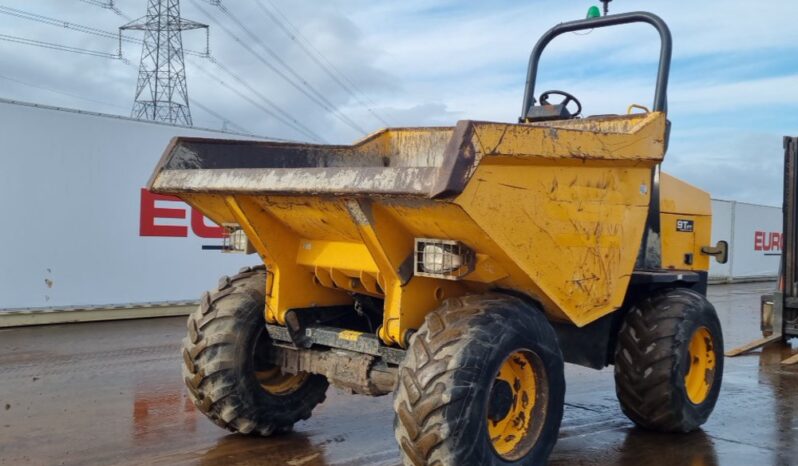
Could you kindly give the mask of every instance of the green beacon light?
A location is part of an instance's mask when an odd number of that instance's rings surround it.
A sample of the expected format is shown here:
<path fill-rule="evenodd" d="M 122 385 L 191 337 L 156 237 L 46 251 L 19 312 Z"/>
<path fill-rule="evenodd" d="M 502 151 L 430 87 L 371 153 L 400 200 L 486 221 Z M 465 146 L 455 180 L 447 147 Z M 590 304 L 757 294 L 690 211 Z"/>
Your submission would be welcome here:
<path fill-rule="evenodd" d="M 601 12 L 598 6 L 591 6 L 588 10 L 586 18 L 588 19 L 592 19 L 596 18 L 601 17 Z"/>

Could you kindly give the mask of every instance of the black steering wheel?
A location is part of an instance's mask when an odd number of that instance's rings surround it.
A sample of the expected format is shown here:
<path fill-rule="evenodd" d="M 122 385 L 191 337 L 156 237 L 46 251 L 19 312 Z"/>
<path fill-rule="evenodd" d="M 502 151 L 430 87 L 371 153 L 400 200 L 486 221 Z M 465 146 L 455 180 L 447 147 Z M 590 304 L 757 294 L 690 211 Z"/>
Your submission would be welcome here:
<path fill-rule="evenodd" d="M 572 102 L 576 104 L 577 106 L 576 112 L 571 113 L 570 116 L 574 118 L 580 115 L 582 110 L 582 106 L 580 101 L 576 97 L 569 93 L 563 91 L 557 90 L 550 90 L 543 92 L 540 96 L 539 101 L 541 105 L 561 105 L 566 107 Z M 558 104 L 550 104 L 548 100 L 551 95 L 558 95 L 563 97 L 563 100 Z"/>

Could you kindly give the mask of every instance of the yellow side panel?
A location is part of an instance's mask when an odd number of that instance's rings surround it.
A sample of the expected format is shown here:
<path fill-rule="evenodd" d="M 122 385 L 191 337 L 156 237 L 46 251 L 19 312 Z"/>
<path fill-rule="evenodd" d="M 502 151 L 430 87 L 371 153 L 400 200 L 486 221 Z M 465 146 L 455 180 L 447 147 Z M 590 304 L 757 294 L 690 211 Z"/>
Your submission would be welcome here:
<path fill-rule="evenodd" d="M 194 208 L 199 210 L 206 216 L 218 224 L 229 223 L 236 223 L 236 219 L 230 211 L 224 195 L 214 194 L 180 194 L 180 198 Z"/>
<path fill-rule="evenodd" d="M 325 268 L 330 268 L 342 271 L 352 276 L 358 276 L 360 271 L 373 274 L 379 273 L 377 267 L 367 248 L 361 243 L 314 241 L 303 239 L 300 242 L 296 260 L 298 264 L 312 268 L 320 267 Z"/>
<path fill-rule="evenodd" d="M 662 267 L 668 269 L 708 271 L 710 257 L 701 253 L 702 246 L 711 246 L 711 198 L 708 193 L 687 183 L 665 173 L 661 173 L 660 186 L 660 225 L 662 245 Z M 692 255 L 692 264 L 689 263 L 688 253 Z"/>
<path fill-rule="evenodd" d="M 483 161 L 465 190 L 456 200 L 515 264 L 500 264 L 509 270 L 516 264 L 535 282 L 537 290 L 527 290 L 541 300 L 548 313 L 554 316 L 565 316 L 581 327 L 621 307 L 641 244 L 649 204 L 651 171 L 650 165 L 631 166 L 578 164 L 578 166 L 518 165 L 491 165 Z"/>
<path fill-rule="evenodd" d="M 711 216 L 711 197 L 708 193 L 690 184 L 676 178 L 664 172 L 661 172 L 660 181 L 660 210 L 664 213 L 687 214 Z"/>
<path fill-rule="evenodd" d="M 360 242 L 360 236 L 352 222 L 344 203 L 339 199 L 318 197 L 258 196 L 253 196 L 254 200 L 265 209 L 269 209 L 283 223 L 289 226 L 292 231 L 303 238 L 330 241 L 337 241 Z"/>
<path fill-rule="evenodd" d="M 711 216 L 701 216 L 696 218 L 696 228 L 694 250 L 694 261 L 693 270 L 708 271 L 710 267 L 710 256 L 706 255 L 701 252 L 701 248 L 705 246 L 711 246 L 711 229 L 712 221 Z"/>
<path fill-rule="evenodd" d="M 478 146 L 478 156 L 490 156 L 533 157 L 541 159 L 555 160 L 557 164 L 570 160 L 633 160 L 658 162 L 662 160 L 664 155 L 664 138 L 666 119 L 664 114 L 657 112 L 644 114 L 592 119 L 578 119 L 559 122 L 547 122 L 535 124 L 513 125 L 494 123 L 481 123 L 476 126 L 475 142 Z"/>
<path fill-rule="evenodd" d="M 300 238 L 277 217 L 274 213 L 248 196 L 227 196 L 226 201 L 231 213 L 245 232 L 248 238 L 267 266 L 266 298 L 266 322 L 285 324 L 285 314 L 289 309 L 351 304 L 352 300 L 346 293 L 321 286 L 317 281 L 313 272 L 297 263 L 297 255 L 300 248 Z"/>
<path fill-rule="evenodd" d="M 661 216 L 662 268 L 667 269 L 705 271 L 709 270 L 709 256 L 701 253 L 701 247 L 710 245 L 711 216 L 699 216 L 687 214 L 675 214 L 663 213 Z M 687 231 L 686 225 L 693 231 Z"/>

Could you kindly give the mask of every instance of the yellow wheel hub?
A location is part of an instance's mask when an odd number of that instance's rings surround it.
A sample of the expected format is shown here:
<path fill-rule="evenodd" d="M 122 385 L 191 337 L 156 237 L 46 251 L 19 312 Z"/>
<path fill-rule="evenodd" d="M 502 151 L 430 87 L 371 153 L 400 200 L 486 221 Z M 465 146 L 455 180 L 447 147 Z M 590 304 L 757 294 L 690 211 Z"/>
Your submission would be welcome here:
<path fill-rule="evenodd" d="M 705 401 L 709 393 L 713 383 L 715 373 L 716 363 L 713 340 L 709 330 L 705 327 L 700 327 L 694 332 L 689 345 L 689 364 L 685 378 L 685 387 L 688 398 L 694 404 L 699 404 Z"/>
<path fill-rule="evenodd" d="M 286 395 L 299 389 L 308 377 L 308 373 L 292 374 L 284 374 L 277 366 L 269 369 L 255 372 L 256 377 L 262 388 L 269 393 L 273 395 Z"/>
<path fill-rule="evenodd" d="M 513 353 L 505 359 L 499 370 L 488 398 L 487 421 L 487 431 L 494 449 L 499 456 L 508 461 L 512 461 L 522 458 L 531 450 L 542 427 L 542 416 L 545 412 L 545 407 L 548 390 L 541 361 L 533 352 L 521 350 Z"/>

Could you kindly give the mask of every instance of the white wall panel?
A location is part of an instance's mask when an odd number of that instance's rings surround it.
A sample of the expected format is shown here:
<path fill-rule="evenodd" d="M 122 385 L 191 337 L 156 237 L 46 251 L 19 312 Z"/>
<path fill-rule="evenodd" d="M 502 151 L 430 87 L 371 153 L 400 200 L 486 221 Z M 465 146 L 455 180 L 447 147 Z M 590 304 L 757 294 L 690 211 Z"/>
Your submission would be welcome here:
<path fill-rule="evenodd" d="M 712 243 L 725 239 L 730 245 L 730 256 L 727 264 L 719 264 L 711 259 L 710 279 L 717 281 L 731 280 L 740 281 L 751 279 L 775 278 L 778 273 L 782 248 L 782 210 L 778 207 L 757 205 L 731 201 L 713 200 Z"/>
<path fill-rule="evenodd" d="M 203 244 L 220 244 L 220 240 L 198 238 L 189 227 L 187 237 L 143 237 L 139 235 L 140 194 L 170 138 L 180 135 L 222 138 L 239 136 L 112 117 L 0 102 L 0 272 L 0 308 L 60 306 L 197 299 L 203 290 L 214 287 L 220 275 L 234 273 L 242 266 L 259 262 L 258 256 L 240 256 L 200 250 Z M 160 220 L 156 223 L 188 225 L 191 217 L 186 211 L 186 219 Z M 158 206 L 186 208 L 183 203 L 159 202 Z"/>
<path fill-rule="evenodd" d="M 712 223 L 711 244 L 713 245 L 722 240 L 727 241 L 731 246 L 732 242 L 732 216 L 734 203 L 730 201 L 718 200 L 712 200 Z M 710 279 L 717 280 L 727 280 L 730 276 L 731 260 L 725 264 L 721 264 L 710 258 L 710 269 L 709 273 Z"/>
<path fill-rule="evenodd" d="M 731 275 L 736 280 L 749 278 L 772 277 L 777 276 L 782 248 L 782 212 L 780 208 L 742 203 L 737 202 L 734 207 L 734 246 L 732 250 Z"/>

